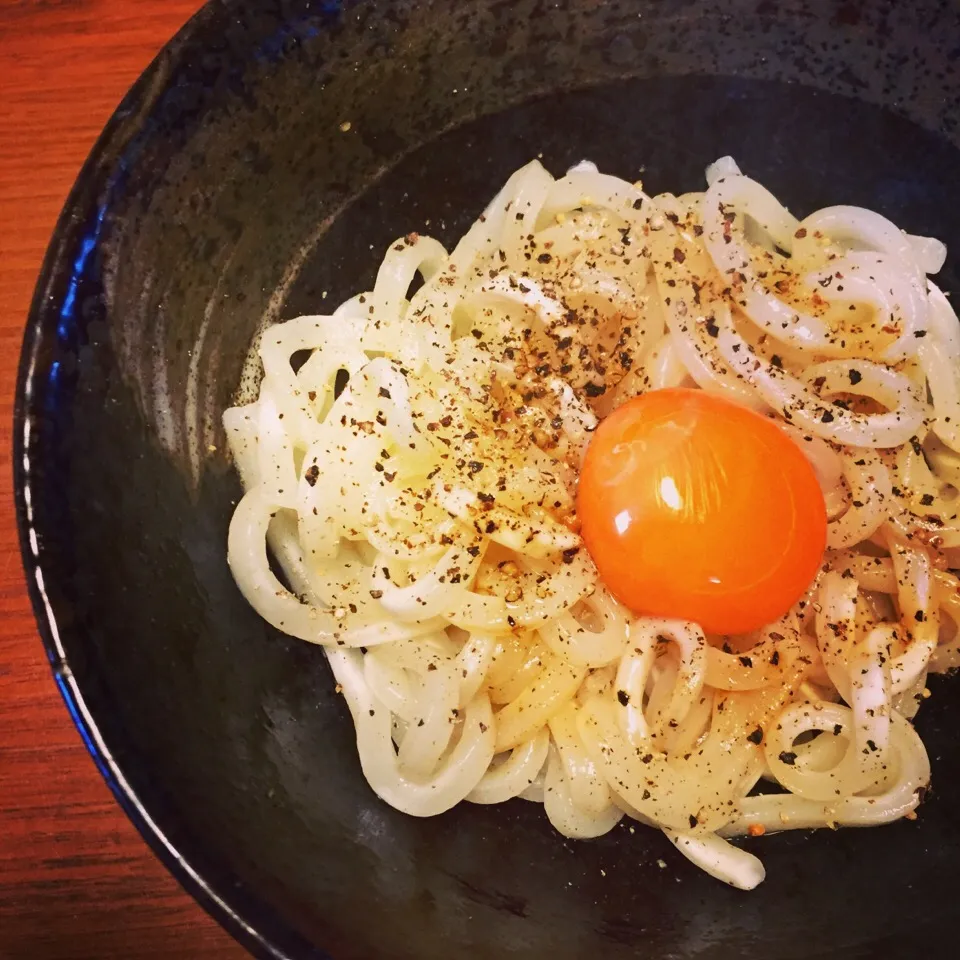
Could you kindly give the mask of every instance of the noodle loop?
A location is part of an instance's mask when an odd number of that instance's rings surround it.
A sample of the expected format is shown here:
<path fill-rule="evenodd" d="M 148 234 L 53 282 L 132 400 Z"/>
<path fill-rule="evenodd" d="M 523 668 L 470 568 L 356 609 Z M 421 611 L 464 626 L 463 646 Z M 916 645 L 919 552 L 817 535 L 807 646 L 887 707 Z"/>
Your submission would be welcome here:
<path fill-rule="evenodd" d="M 231 519 L 226 555 L 238 587 L 257 613 L 278 630 L 323 647 L 355 724 L 360 766 L 382 800 L 413 816 L 432 816 L 462 802 L 540 801 L 553 825 L 567 837 L 599 837 L 626 816 L 661 829 L 686 858 L 728 884 L 750 890 L 764 879 L 762 863 L 722 838 L 807 827 L 881 824 L 912 813 L 930 779 L 928 755 L 909 721 L 926 695 L 927 674 L 960 667 L 960 583 L 947 569 L 960 563 L 960 325 L 947 297 L 927 278 L 945 262 L 940 241 L 905 234 L 880 214 L 850 206 L 831 206 L 799 220 L 727 156 L 708 167 L 704 193 L 654 197 L 584 161 L 556 180 L 536 160 L 515 173 L 450 254 L 431 238 L 408 234 L 389 246 L 371 292 L 357 294 L 329 316 L 303 316 L 267 329 L 257 347 L 264 374 L 256 402 L 226 411 L 223 421 L 245 491 Z M 689 621 L 635 616 L 609 594 L 583 544 L 575 511 L 577 473 L 597 423 L 631 396 L 678 385 L 699 387 L 755 409 L 780 425 L 812 463 L 828 510 L 827 554 L 803 598 L 784 616 L 747 636 L 713 636 Z M 761 776 L 779 783 L 782 794 L 754 794 Z"/>

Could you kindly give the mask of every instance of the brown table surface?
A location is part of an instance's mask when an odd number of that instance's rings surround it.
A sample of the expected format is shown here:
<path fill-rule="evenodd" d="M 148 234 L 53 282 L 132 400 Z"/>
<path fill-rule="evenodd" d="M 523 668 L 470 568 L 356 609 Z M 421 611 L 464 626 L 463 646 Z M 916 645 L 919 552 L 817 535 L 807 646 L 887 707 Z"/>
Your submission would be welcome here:
<path fill-rule="evenodd" d="M 0 531 L 0 959 L 5 960 L 97 960 L 153 958 L 238 958 L 248 955 L 177 885 L 123 814 L 83 746 L 53 682 L 25 589 L 14 520 L 10 456 L 14 383 L 23 328 L 40 262 L 62 205 L 87 153 L 122 96 L 164 43 L 201 5 L 200 0 L 0 0 Z"/>

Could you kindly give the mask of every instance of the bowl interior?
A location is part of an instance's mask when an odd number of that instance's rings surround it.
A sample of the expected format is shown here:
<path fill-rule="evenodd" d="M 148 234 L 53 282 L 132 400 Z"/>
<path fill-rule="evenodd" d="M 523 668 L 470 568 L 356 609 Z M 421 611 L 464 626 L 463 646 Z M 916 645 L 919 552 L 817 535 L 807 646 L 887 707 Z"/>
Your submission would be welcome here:
<path fill-rule="evenodd" d="M 882 5 L 703 3 L 444 4 L 252 4 L 204 10 L 125 100 L 80 179 L 50 251 L 27 332 L 19 396 L 18 503 L 31 576 L 41 626 L 61 682 L 115 788 L 137 822 L 189 886 L 249 944 L 265 955 L 357 957 L 580 957 L 601 948 L 611 957 L 796 957 L 949 954 L 960 865 L 960 754 L 954 745 L 960 698 L 951 679 L 937 684 L 917 723 L 933 760 L 935 791 L 916 821 L 878 830 L 787 834 L 749 842 L 767 865 L 767 881 L 751 895 L 725 888 L 688 865 L 657 832 L 623 824 L 601 840 L 579 843 L 556 836 L 539 807 L 518 800 L 493 808 L 465 805 L 429 821 L 401 816 L 370 793 L 358 767 L 351 723 L 320 650 L 276 633 L 257 618 L 234 586 L 225 562 L 226 524 L 241 490 L 225 454 L 219 416 L 237 389 L 250 339 L 263 323 L 329 309 L 372 282 L 384 248 L 413 229 L 452 245 L 511 171 L 535 155 L 555 174 L 584 157 L 655 192 L 700 189 L 705 164 L 728 153 L 799 214 L 834 202 L 869 205 L 912 232 L 940 237 L 951 251 L 940 284 L 960 296 L 960 74 L 960 31 L 947 3 L 916 3 L 908 11 Z"/>

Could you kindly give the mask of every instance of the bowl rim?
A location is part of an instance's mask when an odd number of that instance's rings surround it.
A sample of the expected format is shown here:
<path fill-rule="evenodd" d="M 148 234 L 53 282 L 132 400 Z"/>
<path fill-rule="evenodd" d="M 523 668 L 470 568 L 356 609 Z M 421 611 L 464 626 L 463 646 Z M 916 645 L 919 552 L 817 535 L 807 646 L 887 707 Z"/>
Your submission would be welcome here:
<path fill-rule="evenodd" d="M 12 432 L 12 465 L 15 518 L 24 577 L 38 631 L 55 682 L 80 737 L 118 803 L 152 851 L 188 894 L 253 956 L 281 960 L 307 955 L 329 960 L 330 956 L 291 931 L 282 938 L 243 915 L 224 889 L 228 884 L 213 882 L 191 863 L 190 857 L 173 842 L 137 794 L 107 744 L 75 676 L 61 638 L 61 628 L 45 588 L 42 561 L 32 507 L 30 433 L 39 351 L 51 328 L 51 312 L 61 307 L 55 284 L 69 269 L 83 232 L 104 193 L 110 190 L 111 178 L 126 147 L 141 130 L 146 117 L 167 88 L 167 79 L 191 52 L 199 35 L 216 24 L 221 14 L 216 3 L 206 2 L 161 48 L 120 101 L 94 143 L 67 196 L 46 249 L 29 306 L 22 339 L 15 386 Z"/>
<path fill-rule="evenodd" d="M 25 323 L 14 393 L 12 464 L 14 504 L 22 567 L 37 627 L 57 687 L 86 748 L 123 811 L 163 865 L 200 906 L 254 956 L 282 960 L 305 956 L 332 960 L 328 952 L 306 940 L 282 920 L 250 908 L 222 876 L 212 880 L 201 871 L 154 818 L 123 772 L 123 763 L 114 756 L 74 674 L 60 632 L 82 635 L 82 627 L 61 627 L 44 585 L 44 563 L 34 522 L 30 439 L 32 414 L 35 408 L 34 385 L 46 368 L 39 363 L 41 350 L 52 334 L 63 299 L 62 279 L 79 269 L 75 258 L 98 208 L 110 194 L 114 176 L 130 143 L 136 138 L 169 86 L 169 80 L 203 44 L 204 36 L 230 19 L 231 4 L 208 0 L 161 49 L 124 96 L 93 145 L 68 194 L 44 254 Z"/>

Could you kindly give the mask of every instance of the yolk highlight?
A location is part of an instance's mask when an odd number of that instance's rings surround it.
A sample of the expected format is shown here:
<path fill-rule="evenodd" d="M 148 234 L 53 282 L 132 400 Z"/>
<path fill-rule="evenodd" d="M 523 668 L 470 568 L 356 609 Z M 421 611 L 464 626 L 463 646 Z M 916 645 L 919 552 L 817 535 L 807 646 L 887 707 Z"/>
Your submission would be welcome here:
<path fill-rule="evenodd" d="M 701 390 L 677 388 L 653 391 L 625 403 L 601 423 L 588 446 L 579 481 L 577 503 L 583 538 L 605 584 L 619 600 L 636 613 L 694 620 L 710 634 L 746 633 L 778 619 L 803 595 L 820 564 L 826 541 L 826 511 L 815 471 L 792 440 L 766 417 Z"/>

